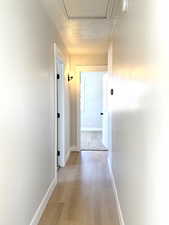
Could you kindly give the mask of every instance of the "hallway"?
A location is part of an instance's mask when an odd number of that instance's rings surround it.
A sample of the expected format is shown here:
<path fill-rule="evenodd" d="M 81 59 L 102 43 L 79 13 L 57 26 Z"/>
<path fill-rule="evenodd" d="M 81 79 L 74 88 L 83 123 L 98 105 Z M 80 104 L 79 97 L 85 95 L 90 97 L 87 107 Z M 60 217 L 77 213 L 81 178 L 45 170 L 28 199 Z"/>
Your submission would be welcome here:
<path fill-rule="evenodd" d="M 0 31 L 1 35 L 0 46 L 0 174 L 0 225 L 169 225 L 168 219 L 169 185 L 168 173 L 169 169 L 168 157 L 169 133 L 169 32 L 168 26 L 169 14 L 169 1 L 153 0 L 15 0 L 1 0 L 0 5 Z"/>
<path fill-rule="evenodd" d="M 75 152 L 72 152 L 69 160 L 65 168 L 60 169 L 59 173 L 58 184 L 40 221 L 39 225 L 119 225 L 114 196 L 113 195 L 113 190 L 111 182 L 107 165 L 107 152 L 83 152 L 79 153 Z"/>

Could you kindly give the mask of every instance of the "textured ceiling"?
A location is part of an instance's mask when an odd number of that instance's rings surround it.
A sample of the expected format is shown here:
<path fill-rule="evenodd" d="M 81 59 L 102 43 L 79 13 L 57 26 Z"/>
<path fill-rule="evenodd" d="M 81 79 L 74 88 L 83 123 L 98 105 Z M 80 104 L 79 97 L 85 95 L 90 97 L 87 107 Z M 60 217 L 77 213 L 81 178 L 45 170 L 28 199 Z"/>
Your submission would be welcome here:
<path fill-rule="evenodd" d="M 113 28 L 114 18 L 114 14 L 115 2 L 116 0 L 42 0 L 49 14 L 56 25 L 57 29 L 61 36 L 64 43 L 68 50 L 70 54 L 103 54 L 107 53 L 107 49 L 111 38 Z"/>

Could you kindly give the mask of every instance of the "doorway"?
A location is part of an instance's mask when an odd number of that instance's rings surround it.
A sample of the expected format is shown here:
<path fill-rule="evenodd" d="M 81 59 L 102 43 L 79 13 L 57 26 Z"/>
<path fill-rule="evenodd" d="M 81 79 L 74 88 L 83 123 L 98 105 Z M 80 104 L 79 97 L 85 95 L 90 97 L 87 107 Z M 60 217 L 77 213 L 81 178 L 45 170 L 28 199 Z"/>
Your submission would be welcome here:
<path fill-rule="evenodd" d="M 80 72 L 80 149 L 84 151 L 90 150 L 97 151 L 106 151 L 107 147 L 103 144 L 104 142 L 103 138 L 104 110 L 103 108 L 104 104 L 103 99 L 104 101 L 103 95 L 104 97 L 103 90 L 103 80 L 105 72 L 89 71 L 85 71 L 87 72 Z"/>

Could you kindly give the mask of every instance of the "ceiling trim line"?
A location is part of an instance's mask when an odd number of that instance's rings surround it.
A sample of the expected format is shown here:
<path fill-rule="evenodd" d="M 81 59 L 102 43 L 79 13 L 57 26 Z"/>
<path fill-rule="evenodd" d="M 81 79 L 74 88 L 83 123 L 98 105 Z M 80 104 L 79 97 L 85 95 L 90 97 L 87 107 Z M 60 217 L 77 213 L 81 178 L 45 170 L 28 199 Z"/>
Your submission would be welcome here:
<path fill-rule="evenodd" d="M 87 16 L 83 17 L 78 16 L 80 17 L 70 17 L 69 15 L 68 19 L 76 20 L 76 19 L 80 20 L 81 19 L 86 20 L 84 19 L 89 20 L 87 19 L 91 20 L 92 18 L 92 20 L 99 19 L 107 19 L 107 17 L 92 17 L 88 16 L 87 18 Z"/>

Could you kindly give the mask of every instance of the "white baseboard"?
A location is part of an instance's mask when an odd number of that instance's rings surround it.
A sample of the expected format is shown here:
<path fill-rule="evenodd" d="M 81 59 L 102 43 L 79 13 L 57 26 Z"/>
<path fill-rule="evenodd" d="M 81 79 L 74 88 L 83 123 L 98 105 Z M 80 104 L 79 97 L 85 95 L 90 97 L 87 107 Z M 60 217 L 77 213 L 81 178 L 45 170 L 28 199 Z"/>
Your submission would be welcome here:
<path fill-rule="evenodd" d="M 49 187 L 46 193 L 39 206 L 35 213 L 35 214 L 30 224 L 31 225 L 38 225 L 39 222 L 44 211 L 51 196 L 57 183 L 57 179 L 55 178 L 54 178 Z"/>
<path fill-rule="evenodd" d="M 80 150 L 77 146 L 73 146 L 70 148 L 70 152 L 79 152 Z"/>
<path fill-rule="evenodd" d="M 118 194 L 117 188 L 116 185 L 114 176 L 110 161 L 109 160 L 108 158 L 108 165 L 110 176 L 112 182 L 113 190 L 115 197 L 117 209 L 118 212 L 119 222 L 120 225 L 125 225 L 124 220 L 123 214 L 121 208 L 119 199 Z"/>

